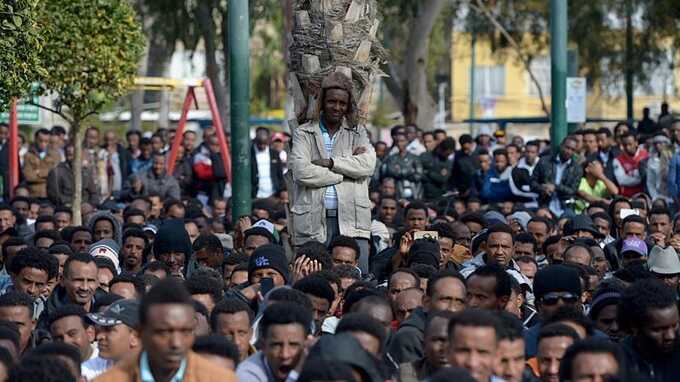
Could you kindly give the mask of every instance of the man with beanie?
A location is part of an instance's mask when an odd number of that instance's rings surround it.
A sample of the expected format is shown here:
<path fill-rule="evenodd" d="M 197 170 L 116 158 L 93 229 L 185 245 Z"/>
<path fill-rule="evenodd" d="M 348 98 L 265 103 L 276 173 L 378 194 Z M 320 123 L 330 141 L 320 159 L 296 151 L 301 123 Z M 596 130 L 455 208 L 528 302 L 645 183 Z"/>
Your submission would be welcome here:
<path fill-rule="evenodd" d="M 260 283 L 263 278 L 271 278 L 275 287 L 283 286 L 289 282 L 289 274 L 286 257 L 283 248 L 277 245 L 267 244 L 256 249 L 250 257 L 248 264 L 248 277 L 251 285 Z"/>
<path fill-rule="evenodd" d="M 156 259 L 169 267 L 172 274 L 183 277 L 187 270 L 188 261 L 192 253 L 192 245 L 188 234 L 185 229 L 184 224 L 181 220 L 169 220 L 164 223 L 157 232 L 153 245 L 153 251 Z"/>
<path fill-rule="evenodd" d="M 536 307 L 540 317 L 540 321 L 525 333 L 526 351 L 527 358 L 535 357 L 537 351 L 538 337 L 542 323 L 550 319 L 560 307 L 569 306 L 580 309 L 580 305 L 582 290 L 581 282 L 577 270 L 573 267 L 562 265 L 551 265 L 538 271 L 534 279 L 533 287 Z"/>
<path fill-rule="evenodd" d="M 109 259 L 114 265 L 116 270 L 116 274 L 120 274 L 120 265 L 119 254 L 120 248 L 116 241 L 109 239 L 103 239 L 91 245 L 89 249 L 89 253 L 93 258 L 101 257 Z"/>
<path fill-rule="evenodd" d="M 341 73 L 335 71 L 322 80 L 318 113 L 313 120 L 293 130 L 293 142 L 289 160 L 289 165 L 293 180 L 291 192 L 291 223 L 294 245 L 299 246 L 310 240 L 316 240 L 328 245 L 339 235 L 354 237 L 359 244 L 361 251 L 359 264 L 363 274 L 368 272 L 368 263 L 371 216 L 371 204 L 368 193 L 368 185 L 375 170 L 376 155 L 364 126 L 358 124 L 357 101 L 353 94 L 352 80 Z"/>

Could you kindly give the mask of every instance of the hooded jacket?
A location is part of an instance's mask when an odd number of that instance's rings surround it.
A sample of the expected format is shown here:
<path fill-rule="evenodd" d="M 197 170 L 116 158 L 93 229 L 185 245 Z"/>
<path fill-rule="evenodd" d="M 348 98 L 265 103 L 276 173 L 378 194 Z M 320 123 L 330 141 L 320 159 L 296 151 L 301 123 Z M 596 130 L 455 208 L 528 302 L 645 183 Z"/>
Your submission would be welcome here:
<path fill-rule="evenodd" d="M 107 219 L 112 223 L 113 227 L 113 240 L 118 244 L 119 248 L 122 246 L 122 229 L 121 225 L 114 215 L 107 211 L 100 211 L 92 214 L 88 220 L 87 226 L 90 231 L 94 233 L 94 229 L 96 222 L 102 219 Z"/>
<path fill-rule="evenodd" d="M 425 325 L 426 327 L 427 313 L 420 306 L 404 321 L 400 325 L 398 330 L 393 337 L 389 347 L 388 352 L 395 362 L 399 364 L 416 361 L 424 357 L 424 351 L 423 346 Z"/>

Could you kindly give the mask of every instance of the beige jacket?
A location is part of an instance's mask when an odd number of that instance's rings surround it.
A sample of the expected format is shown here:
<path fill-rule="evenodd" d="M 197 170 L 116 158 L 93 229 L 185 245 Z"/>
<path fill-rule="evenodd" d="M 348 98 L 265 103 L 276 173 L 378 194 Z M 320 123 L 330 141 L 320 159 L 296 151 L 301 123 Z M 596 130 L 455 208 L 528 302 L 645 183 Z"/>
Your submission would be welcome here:
<path fill-rule="evenodd" d="M 340 234 L 352 237 L 370 238 L 371 216 L 371 205 L 368 193 L 368 185 L 375 168 L 376 155 L 364 127 L 350 128 L 345 124 L 338 130 L 331 156 L 335 165 L 331 169 L 311 164 L 312 161 L 322 158 L 328 158 L 318 122 L 310 122 L 295 129 L 293 133 L 293 142 L 289 160 L 289 169 L 292 173 L 294 187 L 289 194 L 291 209 L 294 245 L 300 245 L 311 240 L 326 242 L 326 224 L 324 198 L 326 187 L 335 185 L 338 197 L 338 215 Z M 362 155 L 352 155 L 353 151 L 361 145 L 368 150 Z"/>

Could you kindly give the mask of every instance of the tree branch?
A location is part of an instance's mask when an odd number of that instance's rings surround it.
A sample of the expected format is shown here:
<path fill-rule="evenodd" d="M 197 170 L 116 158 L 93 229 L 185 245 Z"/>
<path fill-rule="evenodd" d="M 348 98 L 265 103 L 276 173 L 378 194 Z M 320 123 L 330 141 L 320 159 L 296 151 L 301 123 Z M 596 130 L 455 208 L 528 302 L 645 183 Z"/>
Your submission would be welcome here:
<path fill-rule="evenodd" d="M 530 59 L 524 55 L 521 48 L 515 39 L 510 34 L 494 16 L 487 7 L 483 4 L 481 0 L 475 0 L 476 4 L 470 3 L 471 8 L 475 9 L 488 19 L 508 41 L 515 50 L 520 60 L 528 73 L 533 84 L 536 86 L 541 104 L 542 110 L 549 119 L 550 115 L 542 88 L 537 78 L 531 69 L 530 64 Z"/>
<path fill-rule="evenodd" d="M 73 124 L 73 119 L 69 118 L 67 115 L 62 112 L 55 109 L 53 109 L 43 105 L 29 101 L 27 104 L 35 106 L 42 109 L 53 113 L 58 115 L 69 123 L 70 125 Z"/>

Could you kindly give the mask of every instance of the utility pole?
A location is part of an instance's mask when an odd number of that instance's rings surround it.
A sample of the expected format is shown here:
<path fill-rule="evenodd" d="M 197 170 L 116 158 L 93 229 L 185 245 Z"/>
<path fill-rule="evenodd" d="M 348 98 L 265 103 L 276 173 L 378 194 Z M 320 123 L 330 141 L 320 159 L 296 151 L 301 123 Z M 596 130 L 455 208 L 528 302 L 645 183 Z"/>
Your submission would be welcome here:
<path fill-rule="evenodd" d="M 469 125 L 470 134 L 473 134 L 474 123 L 471 121 L 475 119 L 475 92 L 476 50 L 476 39 L 477 41 L 476 24 L 473 28 L 471 35 L 471 60 L 469 78 L 470 76 L 469 91 L 469 118 L 470 122 Z"/>
<path fill-rule="evenodd" d="M 568 57 L 567 70 L 568 77 L 579 77 L 578 67 L 579 69 L 579 58 L 577 49 L 569 49 L 567 53 Z M 576 123 L 568 123 L 568 133 L 570 134 L 577 130 L 580 124 Z"/>
<path fill-rule="evenodd" d="M 624 66 L 625 74 L 626 108 L 627 113 L 626 115 L 628 123 L 632 125 L 634 122 L 634 83 L 633 62 L 634 58 L 633 45 L 633 34 L 632 17 L 633 9 L 631 0 L 626 0 L 625 5 L 626 30 L 625 34 L 626 38 L 625 43 L 625 62 Z"/>
<path fill-rule="evenodd" d="M 568 0 L 550 0 L 551 68 L 551 128 L 550 135 L 553 152 L 557 152 L 562 141 L 567 136 L 566 107 L 566 88 L 567 66 L 567 28 Z"/>
<path fill-rule="evenodd" d="M 250 149 L 249 124 L 249 104 L 250 100 L 249 89 L 250 70 L 249 27 L 249 0 L 230 0 L 228 4 L 230 76 L 230 109 L 232 154 L 232 215 L 234 223 L 242 216 L 251 214 L 252 195 Z"/>

